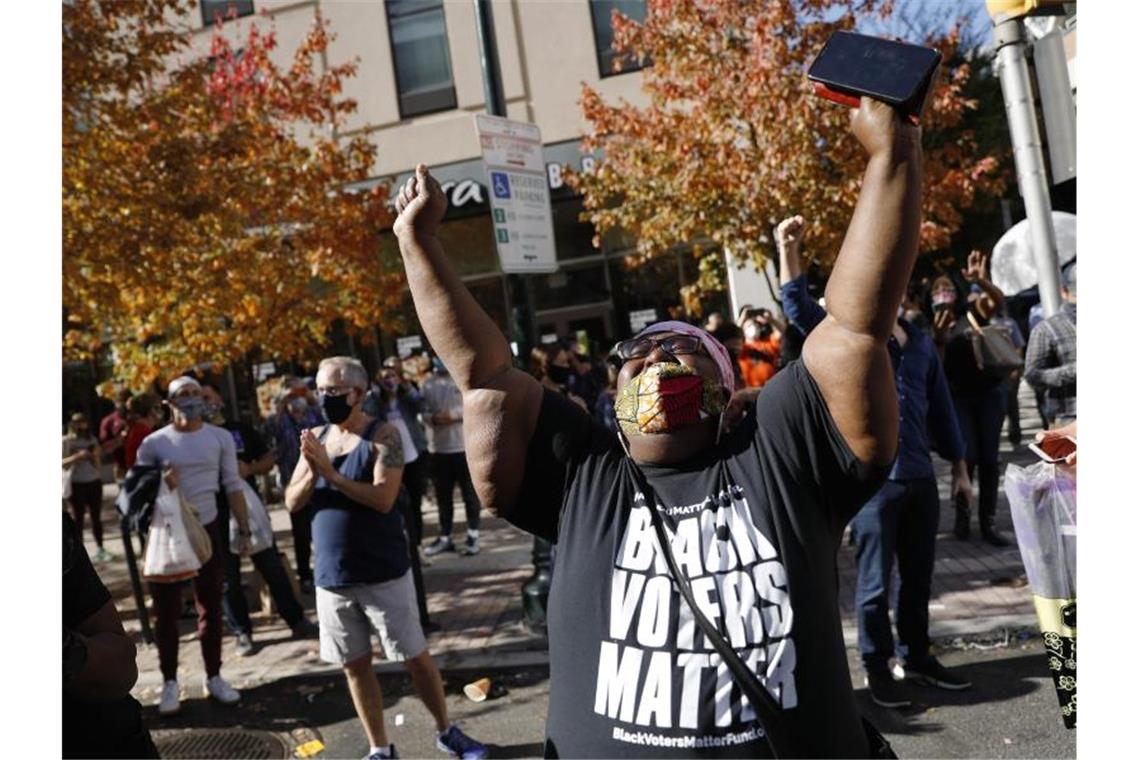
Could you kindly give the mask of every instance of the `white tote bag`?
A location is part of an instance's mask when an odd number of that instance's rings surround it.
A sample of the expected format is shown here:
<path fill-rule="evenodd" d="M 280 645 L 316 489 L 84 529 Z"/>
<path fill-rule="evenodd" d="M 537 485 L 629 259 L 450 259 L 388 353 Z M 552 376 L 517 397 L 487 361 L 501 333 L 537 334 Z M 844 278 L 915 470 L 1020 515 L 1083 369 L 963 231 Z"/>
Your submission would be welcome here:
<path fill-rule="evenodd" d="M 195 576 L 202 564 L 191 542 L 183 521 L 181 504 L 178 493 L 169 489 L 163 481 L 155 503 L 152 520 L 149 530 L 142 578 L 150 582 L 177 582 Z"/>
<path fill-rule="evenodd" d="M 242 490 L 247 507 L 251 535 L 250 540 L 251 544 L 249 554 L 253 555 L 273 546 L 274 536 L 270 519 L 266 508 L 255 490 L 243 479 L 242 484 Z M 231 514 L 229 527 L 230 535 L 230 549 L 233 554 L 238 554 L 239 525 L 235 516 Z"/>

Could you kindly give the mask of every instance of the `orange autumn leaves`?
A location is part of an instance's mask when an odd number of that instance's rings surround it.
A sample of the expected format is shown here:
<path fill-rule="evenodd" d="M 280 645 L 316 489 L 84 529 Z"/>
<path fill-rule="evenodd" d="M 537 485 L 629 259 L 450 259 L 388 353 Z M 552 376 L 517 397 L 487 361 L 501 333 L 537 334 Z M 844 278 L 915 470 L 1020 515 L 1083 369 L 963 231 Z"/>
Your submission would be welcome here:
<path fill-rule="evenodd" d="M 584 148 L 605 154 L 594 174 L 571 174 L 569 183 L 584 194 L 585 213 L 601 235 L 620 228 L 637 237 L 636 265 L 686 243 L 702 243 L 701 279 L 684 294 L 687 308 L 696 312 L 701 295 L 724 287 L 722 254 L 726 249 L 760 267 L 776 253 L 770 230 L 786 215 L 800 212 L 807 220 L 805 251 L 827 267 L 834 261 L 857 197 L 866 156 L 848 129 L 848 110 L 814 97 L 805 74 L 808 66 L 833 31 L 853 28 L 861 17 L 890 14 L 890 4 L 873 0 L 742 0 L 738 2 L 649 0 L 644 24 L 614 14 L 615 48 L 648 59 L 643 87 L 651 102 L 645 107 L 606 102 L 596 90 L 584 84 L 580 106 L 590 125 Z M 967 65 L 942 66 L 924 122 L 926 176 L 921 251 L 945 249 L 962 222 L 962 214 L 981 197 L 1003 192 L 1006 180 L 996 156 L 981 155 L 972 131 L 963 127 L 963 119 L 977 104 L 962 94 L 971 73 Z M 941 38 L 918 41 L 943 50 L 945 62 L 959 42 L 954 30 Z"/>
<path fill-rule="evenodd" d="M 387 324 L 398 303 L 403 280 L 397 265 L 381 260 L 376 233 L 391 221 L 383 188 L 356 194 L 344 188 L 368 178 L 375 150 L 363 137 L 338 141 L 336 131 L 356 103 L 340 96 L 344 79 L 355 74 L 355 65 L 323 66 L 329 33 L 319 14 L 286 70 L 273 63 L 274 37 L 253 25 L 238 45 L 216 31 L 209 56 L 196 56 L 187 41 L 191 4 L 186 0 L 78 0 L 63 5 L 63 255 L 66 358 L 85 359 L 112 350 L 117 378 L 136 388 L 204 362 L 223 366 L 255 350 L 266 359 L 305 359 L 318 354 L 335 319 L 356 332 Z"/>

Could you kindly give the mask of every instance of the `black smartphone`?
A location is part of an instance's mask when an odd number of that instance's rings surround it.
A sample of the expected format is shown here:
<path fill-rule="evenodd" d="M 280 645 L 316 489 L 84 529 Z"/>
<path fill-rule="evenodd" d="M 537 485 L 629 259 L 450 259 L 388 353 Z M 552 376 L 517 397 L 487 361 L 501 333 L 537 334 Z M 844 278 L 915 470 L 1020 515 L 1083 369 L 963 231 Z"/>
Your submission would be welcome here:
<path fill-rule="evenodd" d="M 916 45 L 851 32 L 837 31 L 829 39 L 809 69 L 808 79 L 816 84 L 816 93 L 821 96 L 857 108 L 859 97 L 864 95 L 891 105 L 913 120 L 920 116 L 941 57 L 937 50 Z"/>

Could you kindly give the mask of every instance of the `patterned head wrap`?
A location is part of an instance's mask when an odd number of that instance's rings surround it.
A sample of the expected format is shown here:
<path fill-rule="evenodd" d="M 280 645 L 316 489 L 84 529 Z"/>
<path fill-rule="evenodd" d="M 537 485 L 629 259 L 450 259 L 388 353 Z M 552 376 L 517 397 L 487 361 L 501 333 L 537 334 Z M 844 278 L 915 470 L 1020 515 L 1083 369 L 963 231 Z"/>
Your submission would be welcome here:
<path fill-rule="evenodd" d="M 706 331 L 698 327 L 679 321 L 664 321 L 650 325 L 637 334 L 638 338 L 661 332 L 671 332 L 698 337 L 718 367 L 722 387 L 732 394 L 735 389 L 735 378 L 730 357 L 726 348 Z"/>

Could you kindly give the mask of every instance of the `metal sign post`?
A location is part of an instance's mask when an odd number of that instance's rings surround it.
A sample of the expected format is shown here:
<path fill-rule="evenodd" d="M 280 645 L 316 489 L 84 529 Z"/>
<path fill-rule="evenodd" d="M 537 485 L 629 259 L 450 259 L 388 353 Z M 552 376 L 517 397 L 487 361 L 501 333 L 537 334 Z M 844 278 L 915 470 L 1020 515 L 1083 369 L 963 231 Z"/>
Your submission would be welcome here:
<path fill-rule="evenodd" d="M 501 179 L 496 193 L 496 178 L 490 177 L 490 197 L 498 251 L 508 281 L 509 309 L 512 314 L 511 327 L 524 368 L 537 338 L 533 284 L 525 272 L 547 272 L 556 270 L 549 198 L 539 130 L 535 125 L 520 125 L 533 128 L 533 140 L 513 141 L 510 135 L 516 131 L 525 138 L 530 132 L 503 118 L 486 121 L 492 161 L 487 161 L 490 176 L 492 164 L 503 167 L 494 170 L 506 175 L 506 183 Z M 490 0 L 474 0 L 487 112 L 494 117 L 506 117 Z M 533 547 L 534 575 L 522 586 L 522 600 L 526 624 L 532 631 L 545 632 L 547 600 L 551 583 L 552 563 L 550 543 L 536 536 Z M 528 218 L 541 216 L 543 205 L 532 192 L 527 171 L 533 167 L 533 159 L 521 158 L 522 166 L 510 163 L 517 159 L 515 148 L 529 157 L 536 142 L 542 191 L 545 195 L 546 228 L 549 232 L 549 250 L 541 241 L 543 227 L 540 220 Z M 510 178 L 512 174 L 528 178 L 525 184 L 528 194 L 524 204 L 515 207 L 503 201 L 510 201 Z M 524 263 L 520 269 L 508 268 L 516 257 Z M 488 159 L 488 146 L 483 144 L 484 159 Z M 516 217 L 508 218 L 507 211 L 512 211 Z"/>

